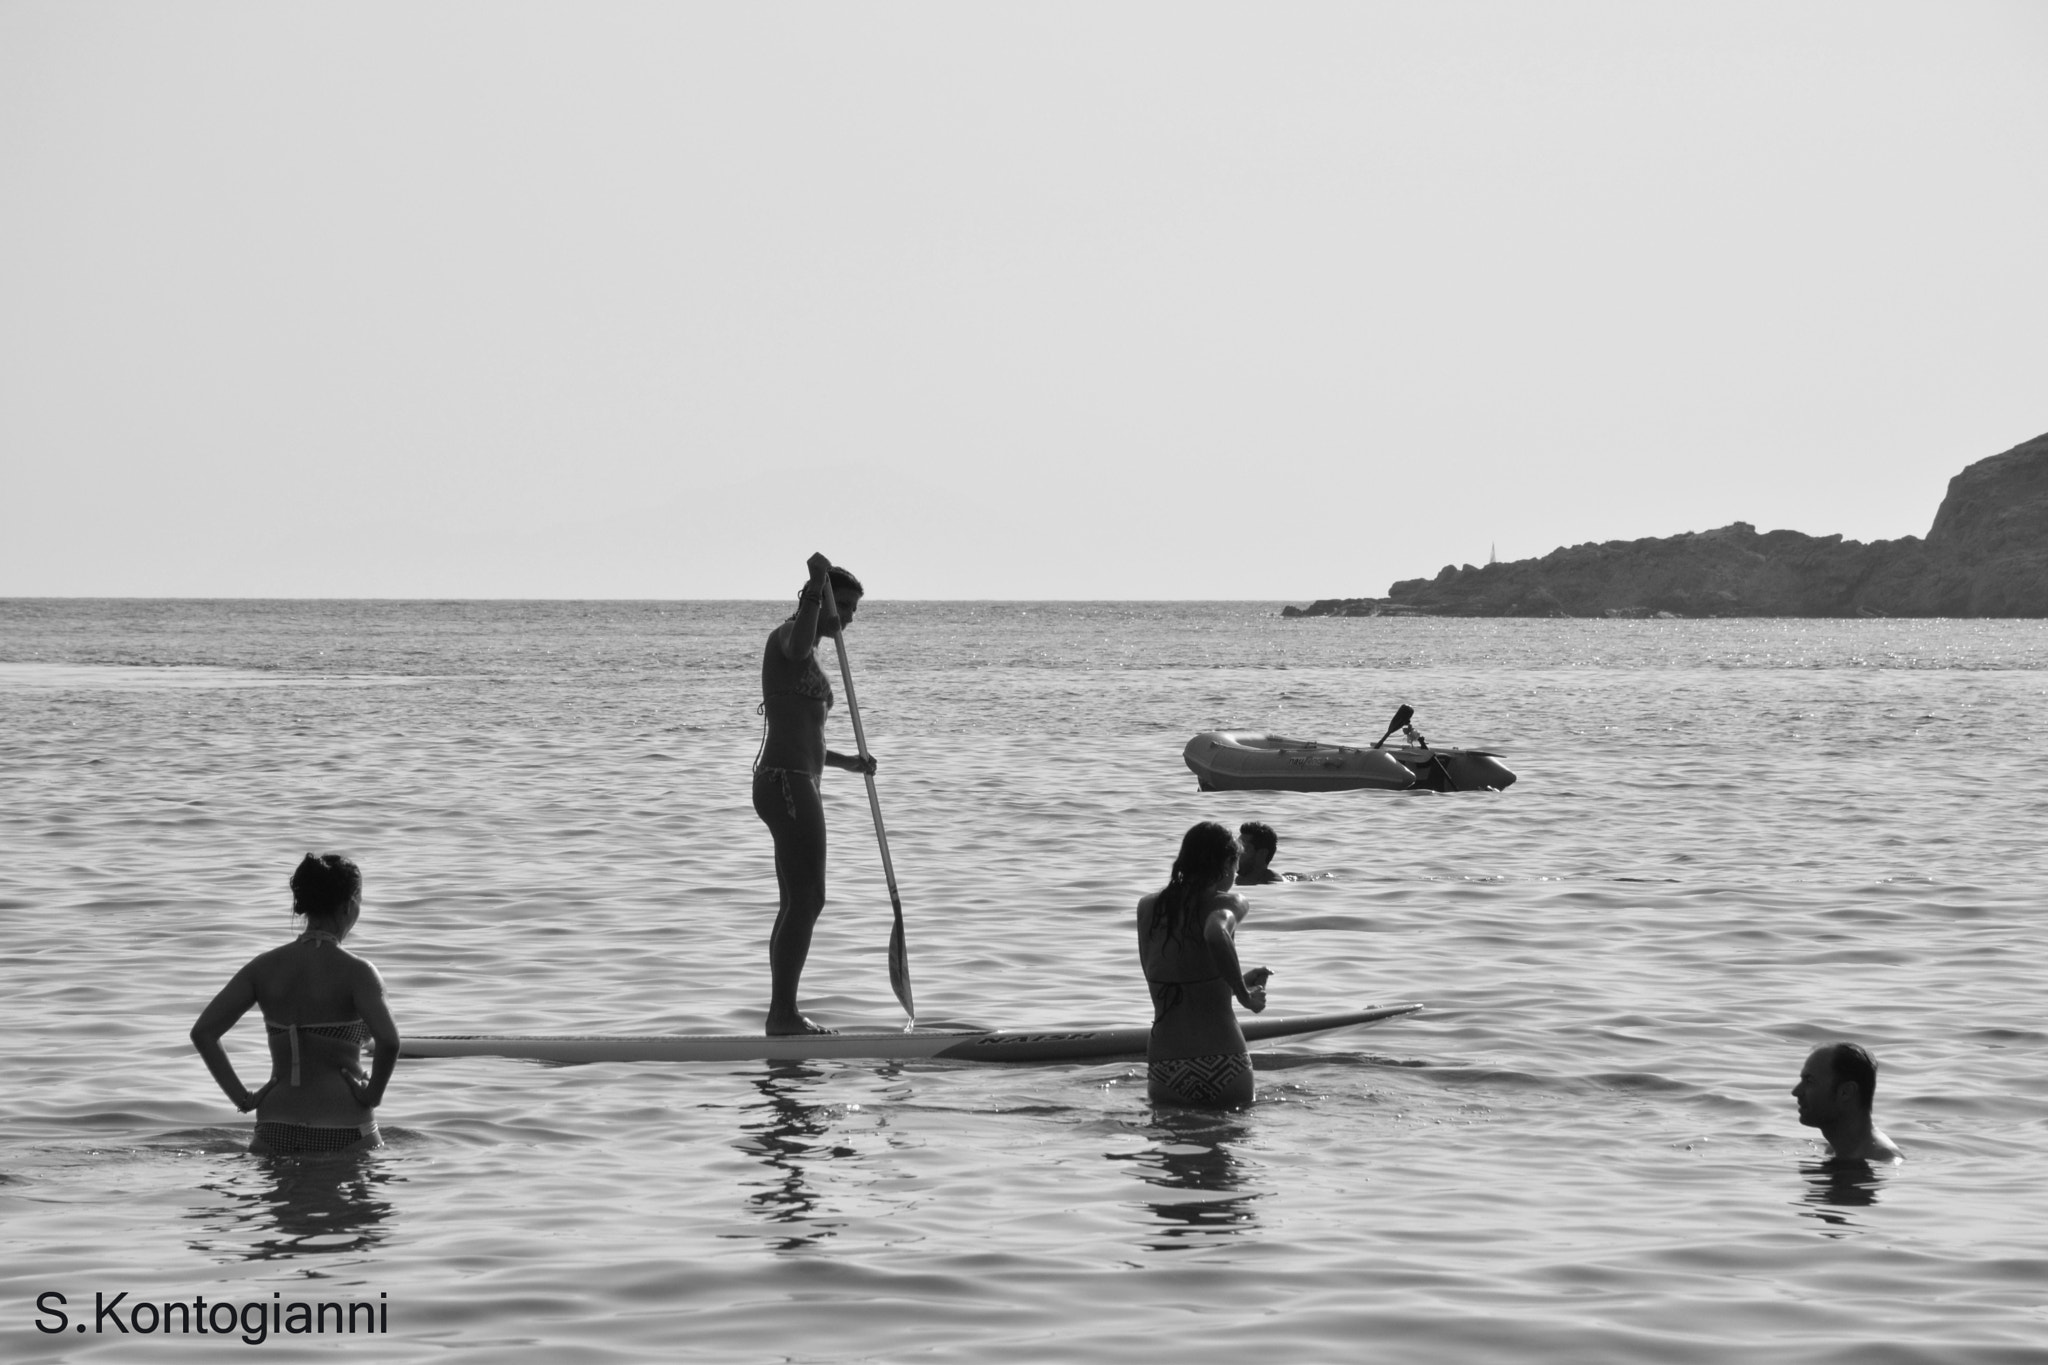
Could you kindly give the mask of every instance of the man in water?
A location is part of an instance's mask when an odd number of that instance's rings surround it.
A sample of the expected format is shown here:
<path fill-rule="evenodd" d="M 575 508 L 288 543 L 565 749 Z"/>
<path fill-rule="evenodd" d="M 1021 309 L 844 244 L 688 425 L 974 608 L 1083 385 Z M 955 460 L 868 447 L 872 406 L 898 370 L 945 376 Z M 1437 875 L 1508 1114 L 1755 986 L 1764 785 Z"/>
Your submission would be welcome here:
<path fill-rule="evenodd" d="M 1877 1071 L 1875 1060 L 1862 1046 L 1851 1042 L 1834 1042 L 1816 1047 L 1807 1058 L 1798 1082 L 1791 1092 L 1797 1102 L 1799 1123 L 1820 1129 L 1829 1147 L 1832 1161 L 1895 1162 L 1904 1159 L 1901 1151 L 1872 1121 L 1872 1105 Z"/>
<path fill-rule="evenodd" d="M 1239 885 L 1259 885 L 1296 879 L 1290 875 L 1272 871 L 1270 864 L 1277 851 L 1277 834 L 1268 824 L 1249 820 L 1240 826 L 1239 839 L 1243 850 L 1236 879 Z"/>

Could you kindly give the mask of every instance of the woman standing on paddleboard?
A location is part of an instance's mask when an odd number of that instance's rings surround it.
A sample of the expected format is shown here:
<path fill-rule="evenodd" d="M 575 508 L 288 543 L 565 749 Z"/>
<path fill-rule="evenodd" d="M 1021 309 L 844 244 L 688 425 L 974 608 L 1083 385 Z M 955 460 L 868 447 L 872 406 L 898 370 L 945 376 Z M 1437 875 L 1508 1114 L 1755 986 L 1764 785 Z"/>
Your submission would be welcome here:
<path fill-rule="evenodd" d="M 874 760 L 828 750 L 823 729 L 834 693 L 816 657 L 819 640 L 834 635 L 856 612 L 864 591 L 857 577 L 815 553 L 807 560 L 811 579 L 799 595 L 797 611 L 769 634 L 760 671 L 765 732 L 752 779 L 753 807 L 772 835 L 780 905 L 770 940 L 771 1001 L 765 1027 L 768 1035 L 829 1032 L 803 1016 L 797 1005 L 798 986 L 826 893 L 826 831 L 819 781 L 826 765 L 857 773 L 874 772 Z M 823 607 L 829 591 L 837 615 Z"/>
<path fill-rule="evenodd" d="M 375 967 L 339 946 L 359 919 L 361 876 L 355 863 L 338 855 L 306 855 L 292 876 L 293 914 L 306 917 L 306 930 L 292 942 L 259 955 L 244 966 L 203 1010 L 190 1035 L 218 1085 L 240 1111 L 257 1110 L 252 1154 L 284 1156 L 329 1155 L 381 1146 L 374 1115 L 395 1067 L 401 1041 Z M 254 1094 L 241 1082 L 219 1040 L 253 1006 L 261 1007 L 272 1061 L 270 1079 Z M 374 1040 L 375 1052 L 371 1075 L 364 1077 L 360 1062 L 363 1047 Z"/>
<path fill-rule="evenodd" d="M 1136 919 L 1140 958 L 1155 1010 L 1148 1046 L 1148 1094 L 1154 1103 L 1226 1108 L 1251 1104 L 1254 1097 L 1253 1073 L 1247 1046 L 1232 1007 L 1233 999 L 1255 1013 L 1265 1009 L 1266 967 L 1241 971 L 1233 937 L 1250 906 L 1234 887 L 1241 849 L 1235 837 L 1221 824 L 1203 821 L 1186 832 L 1167 887 L 1139 900 Z"/>

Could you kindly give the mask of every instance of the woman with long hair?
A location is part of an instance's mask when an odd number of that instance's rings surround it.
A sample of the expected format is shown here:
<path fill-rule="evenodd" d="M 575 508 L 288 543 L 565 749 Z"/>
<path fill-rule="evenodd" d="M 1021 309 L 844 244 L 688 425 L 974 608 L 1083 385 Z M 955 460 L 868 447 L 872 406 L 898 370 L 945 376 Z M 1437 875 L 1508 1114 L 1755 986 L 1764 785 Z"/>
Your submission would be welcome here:
<path fill-rule="evenodd" d="M 383 984 L 374 966 L 340 946 L 361 915 L 361 874 L 355 863 L 337 854 L 307 854 L 292 876 L 293 914 L 305 917 L 306 929 L 293 941 L 250 960 L 203 1010 L 190 1036 L 220 1088 L 239 1110 L 258 1114 L 251 1153 L 281 1156 L 323 1155 L 357 1151 L 382 1145 L 374 1117 L 394 1069 L 401 1036 L 385 1003 Z M 253 1005 L 262 1011 L 272 1063 L 269 1080 L 253 1094 L 241 1081 L 219 1040 Z M 361 1067 L 361 1051 L 374 1041 L 374 1063 L 367 1077 Z"/>
<path fill-rule="evenodd" d="M 771 833 L 779 894 L 778 912 L 770 938 L 771 1000 L 764 1031 L 770 1036 L 829 1032 L 804 1016 L 797 1005 L 798 986 L 826 894 L 826 828 L 819 782 L 825 766 L 858 773 L 874 772 L 874 759 L 836 753 L 826 747 L 824 725 L 834 694 L 816 655 L 821 639 L 835 636 L 854 616 L 865 590 L 852 573 L 813 553 L 808 562 L 810 580 L 799 595 L 797 610 L 768 636 L 761 669 L 763 742 L 753 773 L 752 798 L 755 811 Z M 822 610 L 829 592 L 835 611 Z"/>
<path fill-rule="evenodd" d="M 1267 968 L 1240 969 L 1234 935 L 1250 907 L 1233 886 L 1242 849 L 1224 825 L 1205 821 L 1187 830 L 1166 887 L 1139 900 L 1136 919 L 1139 953 L 1155 1012 L 1148 1045 L 1148 1094 L 1155 1103 L 1214 1108 L 1242 1107 L 1254 1100 L 1253 1073 L 1247 1046 L 1232 1007 L 1233 1000 L 1255 1013 L 1265 1009 Z"/>

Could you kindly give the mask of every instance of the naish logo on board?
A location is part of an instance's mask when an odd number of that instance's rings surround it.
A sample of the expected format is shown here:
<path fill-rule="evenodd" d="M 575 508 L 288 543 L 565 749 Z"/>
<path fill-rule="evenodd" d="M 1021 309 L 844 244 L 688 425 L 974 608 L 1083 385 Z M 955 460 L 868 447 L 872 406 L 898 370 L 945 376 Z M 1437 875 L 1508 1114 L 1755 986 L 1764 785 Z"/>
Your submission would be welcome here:
<path fill-rule="evenodd" d="M 1000 1048 L 1013 1045 L 1086 1040 L 1102 1036 L 1098 1031 L 1077 1031 L 1075 1032 L 1016 1034 L 1006 1034 L 999 1037 L 987 1037 L 975 1040 L 970 1046 L 985 1048 Z"/>

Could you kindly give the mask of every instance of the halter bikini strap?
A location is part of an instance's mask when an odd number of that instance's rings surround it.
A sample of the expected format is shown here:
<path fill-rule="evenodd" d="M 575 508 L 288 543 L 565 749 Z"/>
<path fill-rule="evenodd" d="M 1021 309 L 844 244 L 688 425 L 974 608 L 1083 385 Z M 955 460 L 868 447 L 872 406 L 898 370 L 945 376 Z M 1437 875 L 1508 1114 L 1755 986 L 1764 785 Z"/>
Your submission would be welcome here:
<path fill-rule="evenodd" d="M 287 1026 L 292 1058 L 290 1085 L 295 1088 L 301 1085 L 301 1052 L 297 1023 L 291 1023 Z M 309 930 L 299 936 L 298 942 L 312 941 L 316 946 L 338 945 L 339 939 L 336 934 L 327 931 Z"/>

